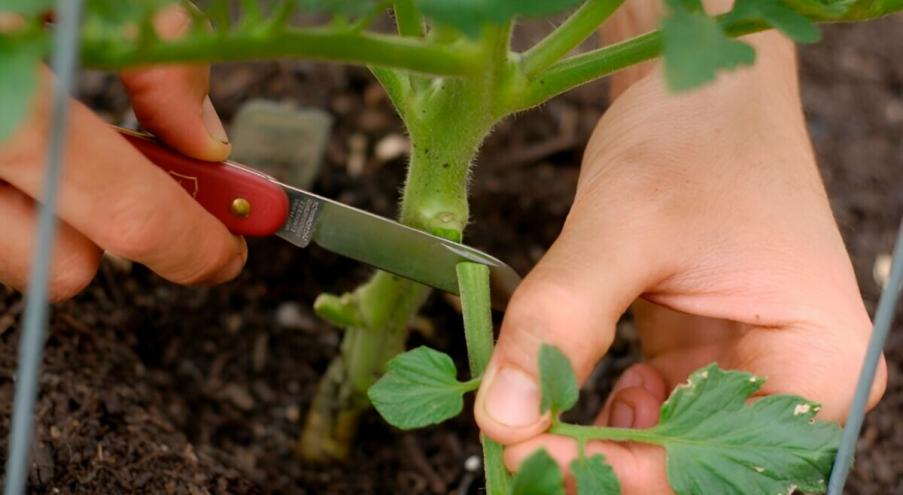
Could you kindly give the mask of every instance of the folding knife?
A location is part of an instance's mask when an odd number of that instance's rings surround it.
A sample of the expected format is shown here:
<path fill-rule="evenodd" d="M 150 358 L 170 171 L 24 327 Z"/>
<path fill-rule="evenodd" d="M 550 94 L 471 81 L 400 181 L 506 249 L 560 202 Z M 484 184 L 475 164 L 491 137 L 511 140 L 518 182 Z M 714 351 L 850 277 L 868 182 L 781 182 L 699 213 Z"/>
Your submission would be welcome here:
<path fill-rule="evenodd" d="M 477 249 L 417 230 L 399 223 L 279 182 L 272 177 L 244 165 L 232 162 L 206 162 L 187 157 L 161 143 L 149 134 L 120 129 L 120 133 L 149 160 L 170 174 L 200 205 L 217 218 L 233 233 L 252 237 L 276 235 L 300 248 L 306 248 L 311 242 L 325 249 L 405 278 L 454 294 L 458 294 L 456 264 L 467 261 L 483 264 L 489 268 L 493 306 L 502 310 L 521 279 L 519 275 L 505 263 Z"/>

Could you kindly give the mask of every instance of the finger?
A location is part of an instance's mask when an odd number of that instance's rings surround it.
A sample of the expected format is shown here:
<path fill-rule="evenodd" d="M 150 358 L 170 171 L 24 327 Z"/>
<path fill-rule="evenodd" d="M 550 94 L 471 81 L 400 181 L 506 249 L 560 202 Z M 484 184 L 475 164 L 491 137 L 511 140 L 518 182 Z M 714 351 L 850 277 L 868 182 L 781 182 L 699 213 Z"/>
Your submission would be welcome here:
<path fill-rule="evenodd" d="M 655 425 L 658 421 L 660 407 L 667 397 L 665 381 L 661 374 L 650 365 L 643 363 L 638 363 L 627 369 L 618 380 L 609 395 L 603 408 L 597 416 L 595 423 L 599 425 L 626 428 L 647 428 Z"/>
<path fill-rule="evenodd" d="M 613 340 L 616 322 L 631 302 L 662 273 L 665 258 L 647 233 L 626 222 L 616 213 L 612 216 L 600 216 L 599 212 L 617 211 L 595 203 L 597 199 L 593 194 L 577 199 L 560 237 L 520 286 L 510 302 L 503 322 L 499 341 L 476 399 L 475 418 L 484 433 L 503 444 L 520 442 L 545 430 L 550 419 L 540 414 L 537 361 L 540 345 L 544 343 L 558 347 L 569 359 L 580 382 L 585 380 Z M 634 211 L 632 220 L 641 221 L 639 217 L 650 214 Z"/>
<path fill-rule="evenodd" d="M 65 163 L 60 182 L 59 214 L 62 219 L 102 248 L 122 257 L 139 262 L 171 281 L 186 284 L 223 282 L 238 275 L 246 256 L 244 240 L 230 234 L 223 224 L 202 208 L 166 173 L 148 161 L 115 131 L 80 103 L 73 101 L 66 142 Z M 33 198 L 39 198 L 43 188 L 43 155 L 46 148 L 48 122 L 46 98 L 38 98 L 42 105 L 14 140 L 0 151 L 0 177 Z M 46 95 L 49 77 L 45 74 L 42 95 Z"/>
<path fill-rule="evenodd" d="M 756 329 L 748 331 L 738 342 L 734 367 L 746 370 L 767 379 L 759 393 L 764 395 L 781 394 L 799 395 L 822 405 L 818 415 L 820 419 L 843 423 L 851 406 L 857 383 L 861 365 L 864 359 L 871 328 L 871 324 L 864 310 L 858 322 L 844 322 L 839 311 L 832 314 L 832 326 L 803 325 L 777 329 Z M 874 408 L 886 389 L 887 377 L 886 363 L 882 355 L 876 375 L 870 391 L 867 409 Z"/>
<path fill-rule="evenodd" d="M 22 291 L 27 287 L 31 271 L 31 261 L 35 250 L 36 222 L 36 209 L 33 200 L 7 184 L 0 183 L 0 218 L 4 218 L 4 227 L 0 232 L 0 250 L 3 254 L 0 258 L 0 282 Z M 55 302 L 70 298 L 83 290 L 92 280 L 97 270 L 102 251 L 86 238 L 64 223 L 58 224 L 52 257 L 51 277 L 49 285 L 49 298 Z"/>
<path fill-rule="evenodd" d="M 136 116 L 144 127 L 178 150 L 188 155 L 202 160 L 217 161 L 227 158 L 231 150 L 227 135 L 209 97 L 209 67 L 205 65 L 171 65 L 130 70 L 121 73 L 121 78 L 129 94 Z M 178 5 L 171 5 L 164 9 L 156 16 L 154 24 L 161 38 L 166 39 L 178 38 L 188 30 L 191 20 L 184 8 Z"/>
<path fill-rule="evenodd" d="M 665 453 L 663 449 L 657 446 L 634 443 L 621 443 L 594 441 L 586 445 L 586 456 L 601 454 L 612 468 L 620 482 L 622 495 L 666 495 L 674 493 L 667 482 Z M 551 435 L 543 435 L 523 443 L 509 447 L 505 450 L 504 461 L 509 470 L 515 471 L 526 458 L 541 448 L 545 449 L 558 463 L 563 472 L 567 472 L 571 463 L 578 455 L 577 445 L 573 439 Z"/>
<path fill-rule="evenodd" d="M 813 299 L 821 306 L 804 318 L 775 323 L 767 326 L 686 314 L 644 302 L 634 305 L 635 320 L 642 339 L 658 343 L 643 347 L 650 356 L 649 362 L 664 374 L 669 389 L 686 380 L 691 371 L 714 361 L 724 368 L 744 370 L 767 379 L 758 395 L 789 394 L 801 396 L 821 404 L 819 419 L 844 422 L 851 405 L 860 369 L 871 332 L 871 323 L 859 297 L 851 290 L 835 292 L 827 291 L 825 296 Z M 874 407 L 880 399 L 886 386 L 887 376 L 886 365 L 882 356 L 869 396 L 868 409 Z M 794 307 L 803 307 L 812 301 L 801 301 Z M 719 309 L 735 304 L 727 300 Z M 841 287 L 846 284 L 836 283 L 831 288 Z M 678 354 L 668 349 L 681 349 Z"/>

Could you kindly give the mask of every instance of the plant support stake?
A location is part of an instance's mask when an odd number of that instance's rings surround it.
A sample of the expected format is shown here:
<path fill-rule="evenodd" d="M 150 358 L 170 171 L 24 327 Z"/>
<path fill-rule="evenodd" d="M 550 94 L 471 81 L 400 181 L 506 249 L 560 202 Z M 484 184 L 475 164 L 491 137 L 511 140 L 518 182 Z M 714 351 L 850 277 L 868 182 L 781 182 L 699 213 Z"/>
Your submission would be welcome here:
<path fill-rule="evenodd" d="M 74 85 L 78 62 L 78 47 L 82 0 L 57 0 L 56 7 L 58 23 L 54 37 L 52 64 L 57 80 L 53 87 L 53 93 L 48 164 L 45 177 L 43 202 L 38 214 L 38 233 L 33 265 L 26 297 L 23 331 L 19 344 L 14 404 L 6 469 L 5 495 L 20 495 L 25 493 L 30 456 L 33 424 L 33 413 L 38 391 L 38 383 L 49 310 L 47 299 L 50 267 L 56 228 L 55 210 L 57 201 L 58 180 L 61 167 L 68 113 L 68 102 L 69 94 Z"/>
<path fill-rule="evenodd" d="M 875 317 L 873 330 L 861 370 L 852 406 L 848 415 L 842 439 L 832 471 L 828 487 L 828 495 L 841 495 L 852 464 L 856 444 L 864 418 L 866 404 L 872 384 L 874 380 L 879 359 L 894 319 L 898 299 L 903 288 L 903 221 L 901 222 L 894 253 L 890 278 L 881 295 Z"/>

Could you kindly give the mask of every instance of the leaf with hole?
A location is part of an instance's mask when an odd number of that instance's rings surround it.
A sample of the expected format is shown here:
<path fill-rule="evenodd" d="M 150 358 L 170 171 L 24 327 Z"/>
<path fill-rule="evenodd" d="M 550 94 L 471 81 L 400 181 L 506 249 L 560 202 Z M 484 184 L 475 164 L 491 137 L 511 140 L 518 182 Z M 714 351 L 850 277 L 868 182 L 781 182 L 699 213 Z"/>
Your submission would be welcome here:
<path fill-rule="evenodd" d="M 826 490 L 826 477 L 830 471 L 841 438 L 841 429 L 835 424 L 818 421 L 814 418 L 819 408 L 817 404 L 792 395 L 772 395 L 747 403 L 765 381 L 745 372 L 723 370 L 712 364 L 692 374 L 686 383 L 678 387 L 661 407 L 659 425 L 647 431 L 666 449 L 668 477 L 672 488 L 680 495 L 716 493 L 724 495 L 769 495 L 792 492 L 796 489 L 807 492 L 822 493 Z"/>
<path fill-rule="evenodd" d="M 439 423 L 447 419 L 457 416 L 463 408 L 462 394 L 476 389 L 479 385 L 479 379 L 461 383 L 456 379 L 457 371 L 454 363 L 448 355 L 426 347 L 419 347 L 394 358 L 388 363 L 388 372 L 369 389 L 368 395 L 374 406 L 383 418 L 392 425 L 401 429 L 413 429 Z"/>

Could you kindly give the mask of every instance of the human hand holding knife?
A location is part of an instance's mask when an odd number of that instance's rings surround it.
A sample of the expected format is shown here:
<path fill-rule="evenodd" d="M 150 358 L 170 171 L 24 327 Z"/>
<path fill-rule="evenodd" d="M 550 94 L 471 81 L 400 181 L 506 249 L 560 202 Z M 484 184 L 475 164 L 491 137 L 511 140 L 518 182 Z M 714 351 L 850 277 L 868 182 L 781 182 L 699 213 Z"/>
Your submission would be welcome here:
<path fill-rule="evenodd" d="M 168 172 L 197 202 L 226 226 L 232 233 L 249 236 L 263 236 L 276 235 L 301 248 L 307 247 L 312 242 L 325 249 L 395 274 L 450 293 L 459 293 L 455 268 L 458 263 L 468 261 L 483 264 L 490 268 L 491 290 L 494 306 L 502 310 L 521 279 L 513 269 L 499 260 L 476 249 L 405 226 L 396 222 L 279 182 L 267 175 L 242 165 L 228 161 L 208 162 L 190 158 L 167 147 L 148 134 L 120 129 L 121 134 L 154 164 Z"/>

